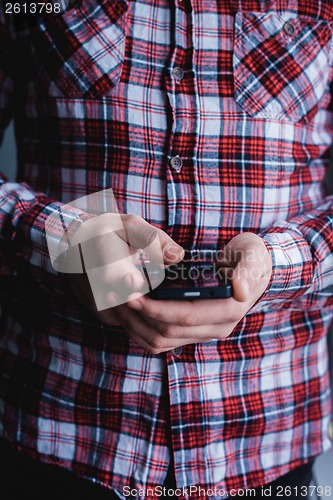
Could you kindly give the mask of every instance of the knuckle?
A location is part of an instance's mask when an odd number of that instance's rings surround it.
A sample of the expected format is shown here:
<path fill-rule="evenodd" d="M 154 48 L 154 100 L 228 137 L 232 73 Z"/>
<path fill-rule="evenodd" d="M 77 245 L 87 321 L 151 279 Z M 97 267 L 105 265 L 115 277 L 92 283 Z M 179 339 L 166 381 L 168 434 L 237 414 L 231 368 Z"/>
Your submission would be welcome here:
<path fill-rule="evenodd" d="M 229 333 L 230 330 L 231 332 L 231 329 L 224 327 L 220 328 L 214 333 L 214 338 L 218 339 L 222 339 L 226 337 Z"/>
<path fill-rule="evenodd" d="M 144 243 L 145 241 L 145 243 L 147 246 L 150 242 L 152 234 L 152 228 L 149 226 L 147 226 L 140 228 L 141 232 L 141 238 Z"/>
<path fill-rule="evenodd" d="M 114 318 L 107 318 L 104 322 L 106 325 L 107 326 L 111 327 L 118 326 L 120 325 L 121 327 L 121 323 L 119 321 Z"/>
<path fill-rule="evenodd" d="M 146 350 L 150 353 L 154 355 L 159 353 L 157 352 L 159 351 L 156 351 L 153 347 L 152 349 L 149 345 L 147 348 L 146 346 Z"/>
<path fill-rule="evenodd" d="M 191 310 L 182 317 L 180 321 L 180 326 L 183 327 L 189 327 L 193 325 L 195 321 L 195 317 L 192 310 Z"/>
<path fill-rule="evenodd" d="M 159 304 L 153 304 L 145 302 L 144 309 L 144 314 L 148 316 L 153 318 L 154 320 L 162 322 L 164 318 L 162 309 L 160 309 Z M 163 325 L 161 322 L 158 328 L 158 331 L 160 331 L 160 328 L 163 329 Z"/>
<path fill-rule="evenodd" d="M 135 225 L 144 222 L 144 219 L 141 217 L 137 215 L 133 214 L 129 214 L 125 216 L 124 223 L 125 221 L 127 225 Z"/>
<path fill-rule="evenodd" d="M 240 315 L 235 313 L 236 312 L 232 312 L 229 316 L 228 314 L 227 321 L 227 323 L 232 324 L 233 324 L 240 320 Z"/>
<path fill-rule="evenodd" d="M 164 337 L 169 338 L 173 338 L 177 337 L 177 329 L 175 326 L 171 325 L 163 325 L 161 333 Z"/>
<path fill-rule="evenodd" d="M 114 326 L 117 321 L 115 315 L 110 313 L 105 313 L 103 314 L 101 313 L 96 314 L 96 315 L 101 322 L 108 326 Z"/>
<path fill-rule="evenodd" d="M 219 333 L 216 337 L 218 340 L 222 340 L 228 337 L 232 332 L 234 328 L 234 326 L 233 324 L 230 328 L 226 329 L 225 329 Z"/>
<path fill-rule="evenodd" d="M 242 303 L 238 303 L 236 308 L 231 308 L 228 310 L 223 318 L 223 323 L 226 324 L 232 324 L 237 322 L 244 316 L 245 312 L 246 311 L 243 312 L 244 307 Z"/>
<path fill-rule="evenodd" d="M 151 354 L 156 355 L 161 353 L 162 351 L 163 353 L 163 350 L 152 348 L 148 348 L 148 350 Z"/>
<path fill-rule="evenodd" d="M 162 350 L 165 347 L 163 338 L 159 337 L 160 336 L 155 336 L 147 341 L 148 344 L 151 349 L 158 351 Z"/>

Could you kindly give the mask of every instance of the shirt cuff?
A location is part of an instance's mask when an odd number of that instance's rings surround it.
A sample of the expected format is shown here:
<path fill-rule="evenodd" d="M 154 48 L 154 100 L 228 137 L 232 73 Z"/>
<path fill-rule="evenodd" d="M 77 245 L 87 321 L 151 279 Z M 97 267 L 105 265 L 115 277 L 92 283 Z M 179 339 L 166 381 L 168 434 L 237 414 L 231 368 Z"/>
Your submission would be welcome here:
<path fill-rule="evenodd" d="M 268 284 L 260 300 L 261 306 L 264 302 L 275 301 L 284 301 L 293 300 L 303 295 L 311 286 L 314 275 L 314 262 L 310 247 L 303 237 L 295 231 L 279 227 L 275 227 L 258 234 L 264 242 L 272 260 L 272 273 Z"/>

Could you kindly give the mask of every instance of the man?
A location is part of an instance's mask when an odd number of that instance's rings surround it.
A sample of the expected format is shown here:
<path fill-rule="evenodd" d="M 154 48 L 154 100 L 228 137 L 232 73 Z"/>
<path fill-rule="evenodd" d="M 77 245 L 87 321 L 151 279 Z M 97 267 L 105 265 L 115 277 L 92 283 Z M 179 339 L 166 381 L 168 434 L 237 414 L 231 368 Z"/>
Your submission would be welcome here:
<path fill-rule="evenodd" d="M 329 1 L 285 2 L 182 0 L 63 0 L 43 12 L 23 11 L 1 5 L 0 121 L 2 130 L 14 114 L 18 147 L 18 183 L 1 183 L 2 273 L 4 277 L 1 353 L 3 371 L 0 389 L 3 451 L 9 458 L 7 489 L 14 497 L 20 490 L 20 467 L 30 472 L 33 494 L 51 498 L 60 480 L 62 498 L 93 491 L 108 498 L 158 497 L 157 485 L 180 487 L 180 498 L 223 497 L 272 483 L 298 488 L 291 493 L 303 497 L 311 477 L 312 459 L 329 448 L 330 397 L 327 364 L 326 334 L 332 319 L 332 198 L 325 196 L 324 179 L 332 133 L 329 85 L 332 79 L 332 5 Z M 44 221 L 74 199 L 112 187 L 126 233 L 134 234 L 139 249 L 158 234 L 166 265 L 207 250 L 222 256 L 218 263 L 232 275 L 233 298 L 207 301 L 154 301 L 146 296 L 98 312 L 85 275 L 56 273 L 49 261 Z M 72 208 L 65 228 L 80 242 L 91 222 L 91 214 Z M 142 277 L 132 268 L 122 267 L 116 275 L 104 275 L 105 284 L 127 284 L 131 290 L 140 290 Z M 102 232 L 108 228 L 110 213 L 98 219 Z M 95 252 L 102 258 L 109 249 L 101 246 Z M 61 235 L 65 230 L 60 225 L 52 229 Z M 54 477 L 48 488 L 43 477 Z M 62 483 L 65 468 L 70 471 Z"/>

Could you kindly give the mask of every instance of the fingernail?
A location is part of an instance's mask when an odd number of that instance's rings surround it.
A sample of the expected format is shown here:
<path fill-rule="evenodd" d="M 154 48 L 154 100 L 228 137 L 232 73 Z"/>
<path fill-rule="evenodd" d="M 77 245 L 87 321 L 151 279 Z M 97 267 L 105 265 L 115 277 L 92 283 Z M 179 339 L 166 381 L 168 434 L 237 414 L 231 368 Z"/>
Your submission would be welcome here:
<path fill-rule="evenodd" d="M 175 260 L 177 259 L 184 254 L 184 250 L 181 246 L 177 245 L 169 245 L 165 250 L 165 255 L 171 260 Z"/>

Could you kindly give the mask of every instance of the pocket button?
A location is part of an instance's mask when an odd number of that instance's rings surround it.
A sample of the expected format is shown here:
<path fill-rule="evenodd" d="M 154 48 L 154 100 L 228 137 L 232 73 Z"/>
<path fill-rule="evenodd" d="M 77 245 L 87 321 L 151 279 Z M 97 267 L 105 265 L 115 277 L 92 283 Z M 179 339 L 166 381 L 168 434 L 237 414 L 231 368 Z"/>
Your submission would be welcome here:
<path fill-rule="evenodd" d="M 283 26 L 283 31 L 289 36 L 293 35 L 295 31 L 295 29 L 293 25 L 289 22 L 285 22 Z"/>

